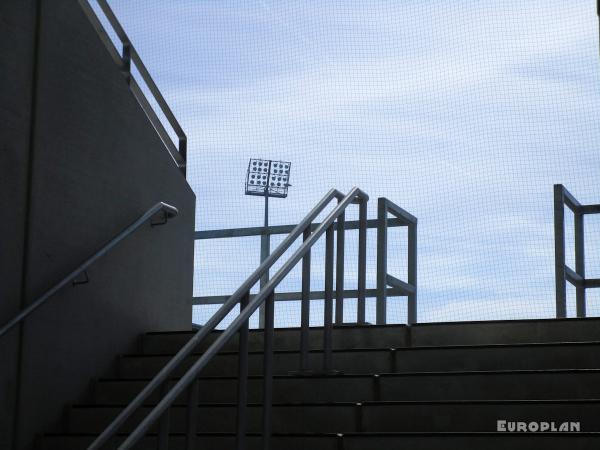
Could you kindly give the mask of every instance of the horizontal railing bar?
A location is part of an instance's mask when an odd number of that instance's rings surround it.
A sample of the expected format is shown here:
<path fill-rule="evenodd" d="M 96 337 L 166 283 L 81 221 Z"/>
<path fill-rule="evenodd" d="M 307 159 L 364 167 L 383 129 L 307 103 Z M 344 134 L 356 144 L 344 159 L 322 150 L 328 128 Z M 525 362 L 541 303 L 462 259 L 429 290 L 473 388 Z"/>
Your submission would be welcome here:
<path fill-rule="evenodd" d="M 565 275 L 567 280 L 574 285 L 578 287 L 583 287 L 585 283 L 586 280 L 580 275 L 567 266 L 565 266 Z"/>
<path fill-rule="evenodd" d="M 600 214 L 600 204 L 595 204 L 597 205 L 585 205 L 581 206 L 580 211 L 581 213 L 586 214 Z"/>
<path fill-rule="evenodd" d="M 562 185 L 560 185 L 562 189 L 564 203 L 567 206 L 575 213 L 579 213 L 582 206 L 576 198 Z"/>
<path fill-rule="evenodd" d="M 586 279 L 585 282 L 585 287 L 588 288 L 599 288 L 600 286 L 600 279 L 596 278 L 594 279 Z"/>
<path fill-rule="evenodd" d="M 417 218 L 390 200 L 385 198 L 386 203 L 388 212 L 404 222 L 405 225 L 414 224 L 418 222 Z"/>
<path fill-rule="evenodd" d="M 261 290 L 239 314 L 219 337 L 189 369 L 133 431 L 129 435 L 119 448 L 119 450 L 129 449 L 136 444 L 139 440 L 176 399 L 198 376 L 200 372 L 242 326 L 274 290 L 279 284 L 311 248 L 314 244 L 345 210 L 350 203 L 357 197 L 368 199 L 368 196 L 355 186 L 338 204 L 327 216 L 319 228 L 312 233 L 294 253 L 278 270 Z M 194 347 L 198 342 L 194 338 L 200 335 L 205 336 L 214 329 L 221 320 L 214 325 L 216 313 L 203 328 L 183 347 L 188 349 L 190 342 L 194 341 Z M 182 353 L 182 349 L 159 373 L 163 373 Z M 261 272 L 267 270 L 266 263 L 271 260 L 273 254 L 260 265 Z M 226 304 L 235 299 L 235 304 L 239 303 L 242 293 L 236 298 L 237 291 Z M 244 294 L 256 283 L 257 279 L 248 287 L 245 282 L 241 287 L 245 287 Z M 300 235 L 309 224 L 305 224 L 302 229 L 297 230 Z M 156 376 L 144 390 L 145 392 L 157 378 Z M 135 403 L 135 399 L 128 407 Z M 174 368 L 170 367 L 169 371 Z"/>
<path fill-rule="evenodd" d="M 0 337 L 42 305 L 59 290 L 74 280 L 95 262 L 107 253 L 118 244 L 159 212 L 164 211 L 168 217 L 175 217 L 178 213 L 178 209 L 161 201 L 149 209 L 117 235 L 102 246 L 92 256 L 87 259 L 75 269 L 36 300 L 20 312 L 0 329 Z"/>
<path fill-rule="evenodd" d="M 263 274 L 278 260 L 331 201 L 335 198 L 339 199 L 344 197 L 340 191 L 332 188 L 292 231 L 259 266 L 234 293 L 213 315 L 206 323 L 177 353 L 119 414 L 96 439 L 88 448 L 88 450 L 101 449 L 126 421 L 162 383 L 166 381 L 171 374 L 180 364 L 230 312 L 261 278 Z"/>
<path fill-rule="evenodd" d="M 278 226 L 271 226 L 267 227 L 265 232 L 265 227 L 251 227 L 243 228 L 223 229 L 196 231 L 194 236 L 196 240 L 216 239 L 221 238 L 248 237 L 252 236 L 286 234 L 293 230 L 295 225 L 280 225 Z M 408 226 L 405 222 L 397 218 L 388 220 L 388 227 Z M 359 229 L 359 221 L 346 221 L 344 230 L 352 230 Z M 377 227 L 377 219 L 371 219 L 367 221 L 367 228 L 372 229 Z M 321 223 L 316 223 L 311 225 L 311 231 L 314 231 Z"/>
<path fill-rule="evenodd" d="M 387 273 L 386 278 L 387 284 L 394 287 L 398 289 L 406 295 L 416 294 L 416 288 L 408 283 L 405 282 Z"/>
<path fill-rule="evenodd" d="M 193 297 L 192 301 L 192 305 L 205 305 L 222 304 L 231 296 L 202 296 L 200 297 Z M 302 292 L 283 292 L 275 294 L 275 301 L 298 301 L 302 299 Z M 324 299 L 325 291 L 310 291 L 310 300 L 319 300 Z M 358 290 L 354 289 L 344 290 L 344 298 L 358 298 Z M 397 288 L 392 287 L 387 289 L 387 295 L 392 296 L 397 296 L 401 295 L 401 290 Z M 366 298 L 375 298 L 377 294 L 377 289 L 366 289 Z M 252 294 L 250 298 L 254 298 Z"/>

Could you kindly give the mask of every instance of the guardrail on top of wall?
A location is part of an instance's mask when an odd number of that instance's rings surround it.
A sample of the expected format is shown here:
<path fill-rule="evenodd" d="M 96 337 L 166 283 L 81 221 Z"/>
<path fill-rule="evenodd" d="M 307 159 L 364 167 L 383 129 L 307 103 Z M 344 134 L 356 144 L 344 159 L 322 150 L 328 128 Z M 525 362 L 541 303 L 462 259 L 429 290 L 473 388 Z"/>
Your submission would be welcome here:
<path fill-rule="evenodd" d="M 186 172 L 187 148 L 187 137 L 182 128 L 157 86 L 129 38 L 106 0 L 96 0 L 110 26 L 118 38 L 122 46 L 121 52 L 117 49 L 88 0 L 78 0 L 81 6 L 115 61 L 119 66 L 132 92 L 139 103 L 180 170 L 185 176 Z M 132 74 L 132 64 L 134 65 L 142 80 L 148 88 L 154 102 L 177 136 L 177 145 L 176 145 L 161 121 L 157 112 Z"/>

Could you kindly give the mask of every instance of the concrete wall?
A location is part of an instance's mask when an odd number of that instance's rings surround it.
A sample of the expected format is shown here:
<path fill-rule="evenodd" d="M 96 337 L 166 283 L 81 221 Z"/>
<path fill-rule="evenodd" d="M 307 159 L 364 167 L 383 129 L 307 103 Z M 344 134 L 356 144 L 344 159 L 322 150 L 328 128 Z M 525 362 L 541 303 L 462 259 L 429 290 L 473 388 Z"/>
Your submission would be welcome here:
<path fill-rule="evenodd" d="M 35 5 L 33 0 L 8 0 L 0 2 L 0 206 L 4 212 L 4 219 L 0 221 L 0 280 L 0 323 L 4 322 L 20 310 L 26 220 L 27 178 L 30 147 L 31 103 L 33 78 L 35 29 Z M 0 448 L 8 450 L 12 446 L 14 410 L 16 402 L 19 337 L 19 329 L 0 340 Z"/>
<path fill-rule="evenodd" d="M 89 269 L 90 283 L 63 289 L 19 328 L 0 340 L 0 448 L 30 448 L 36 433 L 60 429 L 63 405 L 85 400 L 90 378 L 109 374 L 117 353 L 133 350 L 138 334 L 148 330 L 186 329 L 190 327 L 193 265 L 194 195 L 127 86 L 123 77 L 76 0 L 4 0 L 0 5 L 0 192 L 4 214 L 2 226 L 0 322 L 4 322 L 78 265 L 152 205 L 161 200 L 179 207 L 180 215 L 162 227 L 145 226 Z"/>

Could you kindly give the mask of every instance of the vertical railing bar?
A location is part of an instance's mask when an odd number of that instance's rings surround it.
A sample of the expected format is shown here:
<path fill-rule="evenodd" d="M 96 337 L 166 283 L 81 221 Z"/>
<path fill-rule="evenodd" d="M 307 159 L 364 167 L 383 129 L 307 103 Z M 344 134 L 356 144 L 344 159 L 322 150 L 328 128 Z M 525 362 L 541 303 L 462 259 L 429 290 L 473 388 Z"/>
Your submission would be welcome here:
<path fill-rule="evenodd" d="M 408 284 L 412 286 L 415 290 L 413 294 L 408 295 L 407 316 L 407 323 L 410 325 L 417 323 L 417 246 L 417 223 L 412 223 L 408 225 Z"/>
<path fill-rule="evenodd" d="M 575 214 L 574 222 L 575 236 L 575 255 L 576 273 L 582 277 L 585 281 L 585 268 L 584 235 L 584 214 L 580 212 Z M 577 317 L 582 318 L 586 317 L 586 291 L 585 284 L 581 286 L 576 286 L 576 311 Z"/>
<path fill-rule="evenodd" d="M 335 320 L 336 325 L 341 325 L 344 321 L 343 315 L 344 311 L 344 279 L 345 237 L 345 212 L 344 212 L 338 217 L 337 226 L 337 234 L 336 277 L 336 297 Z"/>
<path fill-rule="evenodd" d="M 187 422 L 186 445 L 186 450 L 195 450 L 197 447 L 197 424 L 198 420 L 197 418 L 199 394 L 199 381 L 196 379 L 188 389 L 187 408 Z"/>
<path fill-rule="evenodd" d="M 170 407 L 164 411 L 164 412 L 159 421 L 159 427 L 157 447 L 158 450 L 168 450 L 169 444 L 170 413 Z M 161 398 L 165 397 L 169 391 L 168 386 L 168 382 L 164 382 L 161 388 Z"/>
<path fill-rule="evenodd" d="M 131 44 L 125 41 L 122 45 L 122 56 L 121 54 L 122 62 L 122 70 L 125 74 L 126 81 L 128 85 L 131 83 Z"/>
<path fill-rule="evenodd" d="M 333 267 L 334 263 L 334 225 L 332 224 L 326 231 L 325 274 L 324 324 L 323 339 L 323 370 L 328 373 L 332 368 L 332 342 L 333 320 L 333 283 L 334 271 Z"/>
<path fill-rule="evenodd" d="M 309 250 L 302 259 L 302 288 L 301 311 L 301 320 L 300 365 L 300 371 L 304 372 L 308 371 L 309 346 L 310 316 L 310 301 L 311 279 L 311 253 Z M 307 227 L 303 234 L 303 240 L 306 241 L 309 237 L 311 233 L 310 227 Z"/>
<path fill-rule="evenodd" d="M 263 450 L 271 450 L 272 417 L 273 377 L 273 349 L 274 327 L 274 292 L 272 292 L 265 300 L 265 316 L 264 339 L 264 375 L 263 398 Z"/>
<path fill-rule="evenodd" d="M 555 275 L 556 297 L 556 318 L 566 318 L 566 284 L 565 261 L 565 240 L 564 217 L 564 193 L 562 185 L 558 184 L 554 186 L 554 224 L 555 246 Z"/>
<path fill-rule="evenodd" d="M 378 198 L 378 205 L 377 241 L 377 289 L 376 312 L 376 324 L 381 325 L 386 324 L 386 318 L 387 296 L 386 292 L 387 282 L 387 200 L 384 198 Z"/>
<path fill-rule="evenodd" d="M 182 157 L 183 161 L 185 161 L 185 165 L 181 168 L 185 176 L 187 165 L 187 137 L 184 135 L 181 136 L 179 136 L 179 152 Z"/>
<path fill-rule="evenodd" d="M 247 320 L 239 331 L 238 354 L 238 375 L 236 433 L 236 450 L 246 450 L 247 408 L 247 389 L 248 367 L 248 342 L 249 328 Z M 240 312 L 248 305 L 250 292 L 248 292 L 240 299 Z"/>
<path fill-rule="evenodd" d="M 367 237 L 367 200 L 362 200 L 359 205 L 359 238 L 358 261 L 358 287 L 357 310 L 357 322 L 363 325 L 366 321 L 366 259 Z"/>

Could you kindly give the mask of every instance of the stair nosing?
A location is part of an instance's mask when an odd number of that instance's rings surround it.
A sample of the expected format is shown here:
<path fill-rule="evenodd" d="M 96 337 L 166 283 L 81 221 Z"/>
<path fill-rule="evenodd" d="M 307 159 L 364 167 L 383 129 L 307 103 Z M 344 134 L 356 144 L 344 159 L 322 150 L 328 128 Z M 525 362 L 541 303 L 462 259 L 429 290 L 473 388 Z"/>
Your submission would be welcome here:
<path fill-rule="evenodd" d="M 442 350 L 459 350 L 486 349 L 490 348 L 494 349 L 511 348 L 543 347 L 600 346 L 600 341 L 568 341 L 562 342 L 558 341 L 556 342 L 542 342 L 499 344 L 468 344 L 446 345 L 430 345 L 403 347 L 369 347 L 332 349 L 333 353 L 385 352 L 394 351 L 419 351 Z M 178 352 L 170 352 L 168 353 L 135 353 L 118 355 L 124 358 L 145 357 L 164 357 L 173 356 Z M 274 350 L 274 354 L 299 354 L 301 350 L 289 349 L 283 349 L 279 350 Z M 236 355 L 240 352 L 236 350 L 226 350 L 218 353 L 218 355 Z M 309 353 L 323 354 L 323 349 L 310 349 Z M 252 350 L 247 353 L 259 355 L 265 353 L 260 350 Z M 205 354 L 201 352 L 191 352 L 189 356 L 199 356 Z"/>
<path fill-rule="evenodd" d="M 283 437 L 364 437 L 387 436 L 450 436 L 488 436 L 533 437 L 546 436 L 550 437 L 563 436 L 578 436 L 582 437 L 591 436 L 596 436 L 600 437 L 600 431 L 574 432 L 504 432 L 482 431 L 477 432 L 469 431 L 464 431 L 452 432 L 448 431 L 430 432 L 361 432 L 327 433 L 312 432 L 302 433 L 272 433 L 272 436 Z M 40 437 L 94 437 L 98 435 L 97 433 L 43 433 Z M 199 436 L 236 436 L 235 432 L 204 432 L 195 434 Z M 245 436 L 262 436 L 262 433 L 252 432 L 248 432 Z M 184 433 L 169 433 L 169 436 L 177 437 L 187 435 Z M 130 436 L 126 433 L 117 433 L 117 437 Z M 147 433 L 146 436 L 157 436 L 157 433 Z"/>
<path fill-rule="evenodd" d="M 515 320 L 511 319 L 473 321 L 459 321 L 437 322 L 423 322 L 410 325 L 404 324 L 396 324 L 346 325 L 334 325 L 334 329 L 348 329 L 359 328 L 363 329 L 376 328 L 399 327 L 411 328 L 412 327 L 425 327 L 455 325 L 464 325 L 468 324 L 473 325 L 499 324 L 508 323 L 512 324 L 537 322 L 546 323 L 583 322 L 600 321 L 600 317 L 573 318 L 548 318 L 526 319 L 519 319 Z M 159 331 L 147 332 L 142 335 L 146 336 L 148 335 L 173 334 L 195 334 L 200 330 L 180 330 L 178 331 Z M 285 330 L 294 330 L 299 331 L 300 327 L 283 327 L 281 328 L 276 328 L 276 331 Z M 262 332 L 262 329 L 250 329 L 249 332 Z M 210 332 L 221 333 L 225 330 L 214 330 Z M 311 327 L 311 329 L 323 329 L 322 325 L 321 327 Z"/>
<path fill-rule="evenodd" d="M 401 324 L 382 324 L 360 325 L 337 325 L 333 324 L 333 329 L 362 329 L 385 328 L 397 327 L 402 328 L 408 328 L 413 325 Z M 198 333 L 200 329 L 198 330 L 183 330 L 175 331 L 177 330 L 165 331 L 152 331 L 143 333 L 143 336 L 156 335 L 194 334 Z M 274 331 L 300 331 L 300 327 L 277 327 Z M 250 328 L 249 333 L 263 332 L 263 328 Z M 324 326 L 311 326 L 310 330 L 323 330 Z M 216 329 L 211 331 L 211 333 L 221 333 L 225 331 L 224 329 Z"/>
<path fill-rule="evenodd" d="M 592 398 L 590 399 L 518 399 L 514 400 L 498 399 L 433 400 L 386 400 L 376 401 L 374 400 L 351 402 L 277 402 L 272 404 L 273 407 L 325 407 L 340 406 L 356 407 L 359 404 L 363 406 L 416 405 L 505 405 L 513 404 L 518 405 L 552 405 L 556 404 L 565 405 L 588 404 L 600 404 L 600 398 Z M 128 404 L 78 404 L 69 406 L 72 409 L 107 409 L 112 408 L 114 409 L 125 408 Z M 218 407 L 228 408 L 237 407 L 237 403 L 227 402 L 223 403 L 215 402 L 199 402 L 196 406 L 205 408 Z M 262 407 L 262 403 L 247 403 L 247 407 Z M 171 408 L 187 408 L 187 405 L 172 405 Z M 145 405 L 141 408 L 152 408 L 154 405 Z"/>
<path fill-rule="evenodd" d="M 292 374 L 279 374 L 273 375 L 273 378 L 286 379 L 293 379 L 298 378 L 303 379 L 326 378 L 363 378 L 384 377 L 432 376 L 478 375 L 493 374 L 507 375 L 512 374 L 535 374 L 558 373 L 600 373 L 600 368 L 581 368 L 577 369 L 531 369 L 497 370 L 443 371 L 417 371 L 413 372 L 377 373 L 358 374 L 354 373 L 326 374 L 316 373 L 308 376 Z M 98 381 L 150 381 L 153 377 L 145 378 L 99 378 Z M 197 379 L 204 380 L 236 380 L 237 376 L 201 376 Z M 263 379 L 262 375 L 249 375 L 247 379 Z M 181 377 L 174 377 L 169 380 L 179 380 Z"/>

